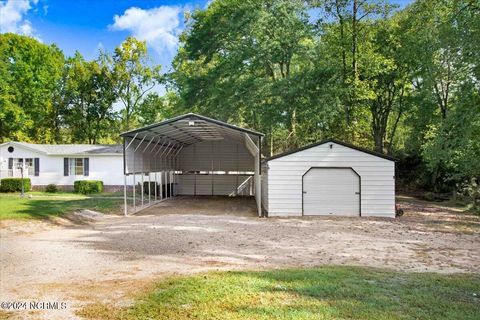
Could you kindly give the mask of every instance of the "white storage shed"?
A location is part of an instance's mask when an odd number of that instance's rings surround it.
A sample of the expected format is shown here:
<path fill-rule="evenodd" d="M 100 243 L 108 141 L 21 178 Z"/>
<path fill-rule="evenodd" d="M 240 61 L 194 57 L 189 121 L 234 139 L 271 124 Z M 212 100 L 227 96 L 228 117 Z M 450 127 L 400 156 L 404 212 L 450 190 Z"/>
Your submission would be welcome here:
<path fill-rule="evenodd" d="M 280 154 L 265 159 L 262 163 L 262 206 L 265 213 L 269 216 L 309 216 L 322 215 L 395 217 L 395 163 L 392 157 L 348 144 L 336 140 L 330 139 L 292 151 Z"/>

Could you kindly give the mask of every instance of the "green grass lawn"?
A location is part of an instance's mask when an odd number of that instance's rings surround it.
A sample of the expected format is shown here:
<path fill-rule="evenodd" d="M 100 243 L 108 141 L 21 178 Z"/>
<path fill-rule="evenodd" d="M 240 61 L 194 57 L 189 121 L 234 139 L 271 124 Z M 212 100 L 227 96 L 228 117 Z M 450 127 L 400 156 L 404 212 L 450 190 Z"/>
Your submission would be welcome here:
<path fill-rule="evenodd" d="M 17 194 L 0 194 L 0 220 L 5 219 L 18 219 L 41 218 L 46 218 L 50 216 L 58 216 L 72 211 L 76 209 L 89 209 L 99 211 L 105 213 L 117 211 L 123 203 L 123 198 L 115 194 L 101 194 L 89 196 L 78 194 L 65 192 L 57 193 L 29 192 L 26 197 L 21 197 Z"/>
<path fill-rule="evenodd" d="M 402 273 L 355 267 L 340 267 L 330 266 L 313 269 L 296 269 L 260 272 L 219 272 L 167 279 L 159 283 L 154 290 L 137 299 L 131 307 L 115 308 L 110 305 L 96 304 L 89 305 L 79 312 L 80 316 L 93 319 L 376 319 L 480 319 L 480 275 L 445 275 L 420 273 Z"/>

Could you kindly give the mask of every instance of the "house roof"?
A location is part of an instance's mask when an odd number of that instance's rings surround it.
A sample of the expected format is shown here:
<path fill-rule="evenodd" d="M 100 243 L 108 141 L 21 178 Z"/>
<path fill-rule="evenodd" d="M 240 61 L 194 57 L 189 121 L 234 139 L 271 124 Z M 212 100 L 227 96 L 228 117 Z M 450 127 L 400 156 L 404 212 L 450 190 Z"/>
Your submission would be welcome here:
<path fill-rule="evenodd" d="M 141 128 L 121 133 L 120 136 L 133 139 L 145 140 L 147 142 L 154 139 L 172 142 L 174 146 L 178 147 L 193 144 L 201 141 L 216 140 L 222 140 L 226 138 L 244 141 L 246 133 L 253 138 L 261 138 L 263 134 L 252 130 L 243 128 L 217 120 L 192 113 L 189 113 Z"/>
<path fill-rule="evenodd" d="M 22 142 L 10 141 L 12 142 L 7 142 L 0 145 L 1 146 L 9 144 L 18 146 L 23 147 L 27 149 L 48 155 L 118 155 L 123 155 L 123 146 L 119 144 L 106 145 L 104 144 L 35 144 Z"/>
<path fill-rule="evenodd" d="M 303 147 L 285 152 L 268 157 L 263 160 L 268 161 L 279 158 L 305 150 L 314 147 L 328 143 L 333 143 L 337 144 L 353 149 L 372 155 L 392 161 L 397 161 L 394 157 L 377 152 L 361 147 L 356 146 L 351 144 L 340 141 L 335 139 L 330 138 L 325 140 L 315 143 L 307 145 Z"/>

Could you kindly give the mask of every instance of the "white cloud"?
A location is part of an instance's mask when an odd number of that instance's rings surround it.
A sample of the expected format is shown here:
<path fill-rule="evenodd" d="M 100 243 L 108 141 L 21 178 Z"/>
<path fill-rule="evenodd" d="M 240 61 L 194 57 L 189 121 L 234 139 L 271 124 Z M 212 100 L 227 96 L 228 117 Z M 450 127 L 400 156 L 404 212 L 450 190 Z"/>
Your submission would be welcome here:
<path fill-rule="evenodd" d="M 208 0 L 205 4 L 204 8 L 206 9 L 210 6 L 211 2 L 212 4 L 214 0 Z"/>
<path fill-rule="evenodd" d="M 11 32 L 25 35 L 32 36 L 34 32 L 34 30 L 29 20 L 25 19 L 25 16 L 30 9 L 32 9 L 32 5 L 36 5 L 38 2 L 38 0 L 9 0 L 5 1 L 0 1 L 0 33 Z"/>
<path fill-rule="evenodd" d="M 178 36 L 181 32 L 180 25 L 180 20 L 183 9 L 178 6 L 162 6 L 150 9 L 144 9 L 133 7 L 126 10 L 122 16 L 114 15 L 114 24 L 108 27 L 113 30 L 126 30 L 131 32 L 134 37 L 143 40 L 159 54 L 161 55 L 165 53 L 174 54 L 178 45 Z"/>

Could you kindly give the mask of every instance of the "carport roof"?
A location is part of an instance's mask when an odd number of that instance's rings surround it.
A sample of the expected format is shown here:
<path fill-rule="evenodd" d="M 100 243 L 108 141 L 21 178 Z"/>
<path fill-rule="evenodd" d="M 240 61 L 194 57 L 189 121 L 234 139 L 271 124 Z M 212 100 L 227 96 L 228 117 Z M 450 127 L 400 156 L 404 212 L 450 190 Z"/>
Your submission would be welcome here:
<path fill-rule="evenodd" d="M 252 138 L 261 138 L 263 134 L 255 131 L 235 126 L 224 122 L 199 115 L 193 113 L 189 113 L 141 128 L 125 132 L 120 134 L 121 137 L 128 138 L 145 140 L 147 138 L 151 139 L 156 138 L 170 141 L 177 145 L 188 145 L 203 141 L 220 140 L 227 138 L 243 142 L 245 139 L 245 134 L 247 134 Z"/>

